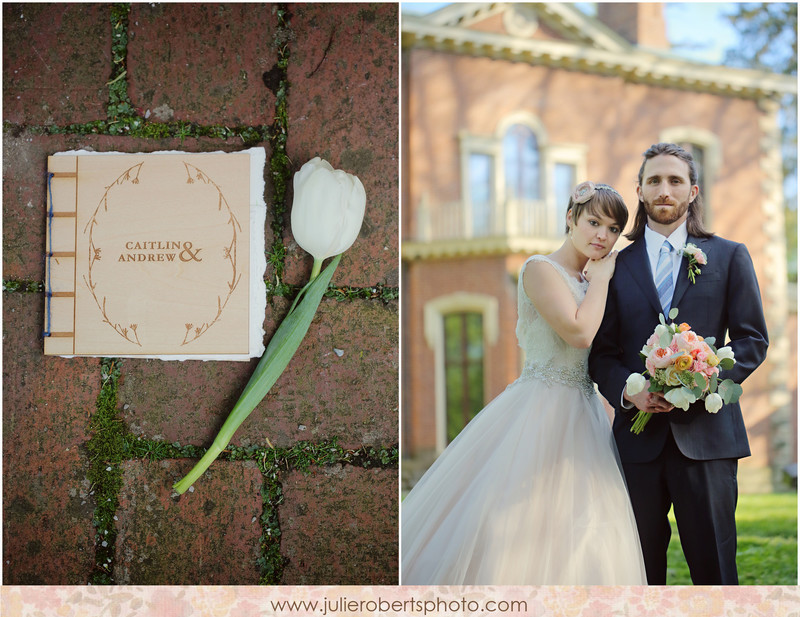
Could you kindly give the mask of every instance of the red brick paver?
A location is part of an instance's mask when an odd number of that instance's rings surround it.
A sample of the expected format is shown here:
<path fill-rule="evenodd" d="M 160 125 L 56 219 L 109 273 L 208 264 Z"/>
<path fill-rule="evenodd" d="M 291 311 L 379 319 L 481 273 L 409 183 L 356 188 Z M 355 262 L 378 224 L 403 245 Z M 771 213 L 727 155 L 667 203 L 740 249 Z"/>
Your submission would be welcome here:
<path fill-rule="evenodd" d="M 290 124 L 288 154 L 297 168 L 312 157 L 321 156 L 335 167 L 357 175 L 363 182 L 368 198 L 363 228 L 353 247 L 344 254 L 334 281 L 342 285 L 367 286 L 382 283 L 394 286 L 398 284 L 399 225 L 398 212 L 399 127 L 398 94 L 399 58 L 397 30 L 397 5 L 390 3 L 354 4 L 290 4 L 291 28 L 295 35 L 288 73 L 291 90 L 289 101 Z M 303 283 L 310 271 L 312 259 L 287 236 L 285 240 L 288 250 L 285 279 L 293 284 Z"/>
<path fill-rule="evenodd" d="M 153 463 L 134 461 L 123 463 L 123 485 L 118 513 L 115 576 L 119 584 L 153 584 L 186 585 L 211 584 L 257 584 L 259 579 L 257 563 L 261 530 L 259 519 L 263 509 L 260 495 L 261 475 L 255 463 L 218 461 L 204 476 L 202 486 L 179 497 L 173 496 L 172 484 L 189 471 L 194 461 L 182 460 Z"/>
<path fill-rule="evenodd" d="M 397 470 L 371 470 L 348 466 L 334 466 L 327 468 L 312 468 L 311 473 L 292 472 L 281 477 L 286 505 L 281 508 L 282 552 L 289 560 L 285 568 L 282 583 L 289 585 L 324 584 L 334 580 L 343 585 L 397 584 L 398 544 L 396 531 L 398 516 L 396 504 L 397 484 Z"/>
<path fill-rule="evenodd" d="M 129 21 L 130 41 L 128 49 L 129 91 L 132 102 L 142 115 L 150 111 L 150 118 L 161 121 L 182 120 L 207 125 L 270 125 L 274 114 L 275 96 L 263 83 L 262 75 L 274 65 L 277 55 L 273 42 L 277 20 L 276 5 L 247 3 L 133 3 Z"/>
<path fill-rule="evenodd" d="M 100 386 L 98 360 L 46 358 L 42 355 L 41 338 L 43 311 L 41 294 L 4 294 L 3 299 L 3 575 L 5 584 L 81 584 L 87 581 L 94 562 L 94 528 L 91 520 L 95 504 L 86 475 L 89 465 L 82 447 L 87 439 L 89 414 L 93 410 Z"/>
<path fill-rule="evenodd" d="M 40 125 L 82 123 L 104 118 L 107 98 L 106 84 L 111 73 L 111 34 L 108 5 L 98 4 L 47 3 L 3 3 L 3 121 L 8 122 Z"/>

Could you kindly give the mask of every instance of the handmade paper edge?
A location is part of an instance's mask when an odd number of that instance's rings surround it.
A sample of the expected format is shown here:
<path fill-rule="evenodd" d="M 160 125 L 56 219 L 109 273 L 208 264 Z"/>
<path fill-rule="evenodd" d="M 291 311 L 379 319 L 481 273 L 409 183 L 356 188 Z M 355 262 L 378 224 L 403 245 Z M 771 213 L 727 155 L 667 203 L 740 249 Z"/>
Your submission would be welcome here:
<path fill-rule="evenodd" d="M 120 358 L 157 359 L 168 361 L 202 360 L 207 361 L 247 361 L 254 357 L 259 357 L 265 352 L 263 323 L 266 310 L 266 292 L 263 277 L 266 267 L 265 241 L 266 205 L 264 198 L 265 183 L 263 174 L 266 162 L 266 151 L 264 147 L 253 147 L 245 150 L 230 152 L 221 151 L 207 152 L 189 152 L 177 150 L 169 150 L 141 153 L 110 151 L 73 150 L 53 153 L 53 156 L 117 155 L 154 154 L 248 154 L 250 158 L 250 270 L 249 291 L 250 297 L 249 330 L 249 352 L 245 354 L 150 355 L 135 355 L 115 354 Z M 79 357 L 101 357 L 97 355 L 82 355 Z M 60 355 L 65 358 L 78 357 L 73 355 Z"/>

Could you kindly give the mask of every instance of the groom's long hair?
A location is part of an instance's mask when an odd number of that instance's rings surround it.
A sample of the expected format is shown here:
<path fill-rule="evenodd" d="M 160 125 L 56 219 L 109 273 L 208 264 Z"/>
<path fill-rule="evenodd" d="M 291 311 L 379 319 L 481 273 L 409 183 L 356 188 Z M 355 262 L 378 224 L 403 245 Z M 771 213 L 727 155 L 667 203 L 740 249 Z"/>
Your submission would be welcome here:
<path fill-rule="evenodd" d="M 688 164 L 689 172 L 689 180 L 692 186 L 698 183 L 698 173 L 692 155 L 677 144 L 671 143 L 659 143 L 651 146 L 643 155 L 644 159 L 638 173 L 639 186 L 642 186 L 645 162 L 659 155 L 668 155 L 675 156 Z M 689 235 L 700 238 L 707 238 L 713 236 L 713 232 L 706 230 L 703 224 L 703 205 L 701 195 L 699 191 L 695 198 L 688 206 L 687 229 Z M 643 201 L 639 199 L 637 212 L 635 216 L 633 228 L 625 237 L 634 242 L 643 237 L 647 220 L 647 216 Z"/>

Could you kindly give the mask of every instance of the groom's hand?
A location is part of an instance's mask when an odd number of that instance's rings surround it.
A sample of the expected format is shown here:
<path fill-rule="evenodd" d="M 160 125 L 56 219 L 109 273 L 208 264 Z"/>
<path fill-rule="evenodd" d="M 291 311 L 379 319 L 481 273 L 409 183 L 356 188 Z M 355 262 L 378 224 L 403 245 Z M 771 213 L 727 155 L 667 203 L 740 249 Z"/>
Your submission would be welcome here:
<path fill-rule="evenodd" d="M 651 413 L 658 413 L 669 412 L 675 407 L 665 399 L 662 393 L 658 392 L 653 393 L 649 392 L 645 389 L 635 395 L 631 395 L 626 392 L 623 394 L 623 398 L 631 403 L 639 410 Z"/>

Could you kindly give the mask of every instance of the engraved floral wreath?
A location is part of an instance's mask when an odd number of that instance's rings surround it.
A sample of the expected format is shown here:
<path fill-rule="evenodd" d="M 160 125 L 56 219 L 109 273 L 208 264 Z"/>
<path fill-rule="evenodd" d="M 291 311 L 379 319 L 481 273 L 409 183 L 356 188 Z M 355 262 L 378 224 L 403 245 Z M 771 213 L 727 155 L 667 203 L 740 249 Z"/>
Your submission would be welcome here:
<path fill-rule="evenodd" d="M 242 274 L 237 271 L 237 228 L 241 233 L 242 227 L 224 196 L 220 186 L 213 181 L 207 174 L 195 166 L 184 161 L 187 177 L 187 184 L 192 184 L 196 181 L 192 176 L 191 167 L 198 182 L 213 186 L 218 191 L 218 210 L 222 211 L 223 205 L 226 209 L 229 217 L 228 222 L 232 228 L 232 239 L 230 244 L 224 248 L 223 257 L 231 262 L 232 273 L 231 280 L 227 282 L 228 292 L 224 301 L 218 296 L 217 312 L 213 320 L 204 323 L 198 327 L 191 323 L 185 323 L 186 331 L 181 346 L 185 345 L 195 340 L 201 336 L 218 321 L 231 296 L 241 279 Z"/>
<path fill-rule="evenodd" d="M 101 259 L 101 248 L 94 244 L 93 232 L 98 223 L 97 217 L 102 206 L 104 212 L 108 212 L 108 198 L 112 188 L 130 180 L 131 184 L 139 184 L 139 175 L 145 162 L 141 162 L 127 169 L 109 185 L 105 187 L 105 191 L 98 205 L 84 229 L 84 233 L 89 233 L 89 265 L 87 274 L 82 277 L 103 317 L 103 322 L 107 324 L 126 340 L 138 346 L 142 346 L 137 330 L 138 324 L 133 323 L 125 327 L 111 320 L 106 309 L 107 297 L 99 299 L 96 292 L 97 283 L 93 279 L 93 265 Z M 188 344 L 201 336 L 218 321 L 232 294 L 238 285 L 242 276 L 237 267 L 237 229 L 241 233 L 242 227 L 224 196 L 220 187 L 203 170 L 183 161 L 188 176 L 187 184 L 195 183 L 189 168 L 193 168 L 196 179 L 205 184 L 214 186 L 218 193 L 218 211 L 225 207 L 229 217 L 227 223 L 232 227 L 232 239 L 230 244 L 224 248 L 223 258 L 230 261 L 232 270 L 231 280 L 227 282 L 228 291 L 224 300 L 218 295 L 217 312 L 213 319 L 197 327 L 188 322 L 181 346 Z"/>
<path fill-rule="evenodd" d="M 128 181 L 134 184 L 139 184 L 139 174 L 144 163 L 140 162 L 124 171 L 115 181 L 108 185 L 98 205 L 84 229 L 84 234 L 89 232 L 89 265 L 87 274 L 82 277 L 103 317 L 103 322 L 107 324 L 126 340 L 141 347 L 142 345 L 138 337 L 137 329 L 138 325 L 134 323 L 126 327 L 111 321 L 106 308 L 107 299 L 104 295 L 101 303 L 96 293 L 97 283 L 93 281 L 93 265 L 101 259 L 101 249 L 95 245 L 93 236 L 94 228 L 98 225 L 97 216 L 102 206 L 104 212 L 108 212 L 108 197 L 112 188 Z M 131 177 L 135 171 L 135 176 Z"/>

